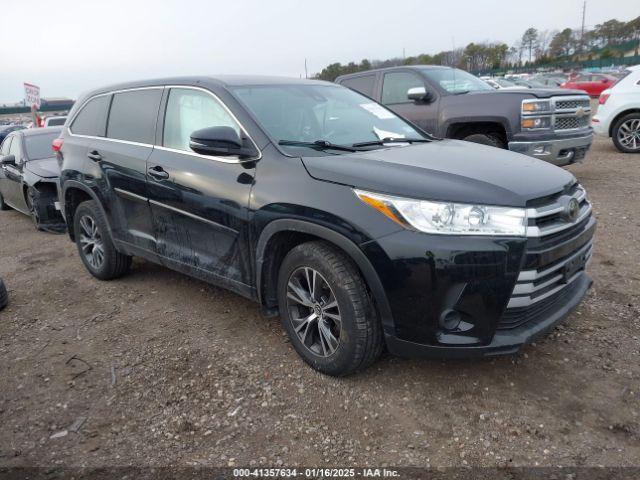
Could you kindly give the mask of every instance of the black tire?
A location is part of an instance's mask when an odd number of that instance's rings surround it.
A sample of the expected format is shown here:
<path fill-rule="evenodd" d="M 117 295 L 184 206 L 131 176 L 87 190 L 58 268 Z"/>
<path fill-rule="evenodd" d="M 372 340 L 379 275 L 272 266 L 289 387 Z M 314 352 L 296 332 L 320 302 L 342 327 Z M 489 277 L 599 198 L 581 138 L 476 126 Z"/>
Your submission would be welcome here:
<path fill-rule="evenodd" d="M 323 241 L 313 241 L 296 246 L 287 254 L 280 268 L 278 282 L 278 299 L 282 323 L 289 336 L 296 351 L 310 366 L 323 373 L 334 376 L 343 376 L 368 367 L 379 357 L 383 349 L 382 327 L 364 281 L 356 266 L 348 256 L 338 249 Z M 290 283 L 300 271 L 316 271 L 319 280 L 329 288 L 323 291 L 334 297 L 329 303 L 337 303 L 337 312 L 341 318 L 340 326 L 337 338 L 338 344 L 331 354 L 315 353 L 300 339 L 293 324 L 302 325 L 299 319 L 293 317 L 315 312 L 312 307 L 306 307 L 289 297 Z M 327 306 L 327 312 L 321 312 L 315 324 L 308 320 L 305 333 L 321 338 L 320 321 L 325 325 L 331 321 L 324 315 L 329 315 Z M 323 302 L 322 298 L 318 299 L 319 293 L 314 301 Z M 307 312 L 301 314 L 300 310 L 307 308 Z M 324 301 L 328 301 L 325 294 Z"/>
<path fill-rule="evenodd" d="M 635 112 L 626 115 L 617 120 L 612 129 L 612 139 L 615 146 L 621 153 L 640 153 L 640 113 Z M 631 144 L 625 144 L 623 138 L 625 132 L 620 130 L 625 127 L 629 128 L 630 125 L 633 129 L 632 135 L 635 135 L 635 139 L 631 138 Z M 636 146 L 634 149 L 633 145 L 634 141 Z"/>
<path fill-rule="evenodd" d="M 130 269 L 132 258 L 117 251 L 113 243 L 107 223 L 103 213 L 95 201 L 90 200 L 80 203 L 74 214 L 74 230 L 76 244 L 81 258 L 88 271 L 95 277 L 101 280 L 109 280 L 121 277 Z M 87 228 L 90 220 L 92 228 Z M 93 242 L 88 241 L 93 238 Z"/>
<path fill-rule="evenodd" d="M 0 279 L 0 310 L 4 309 L 7 306 L 8 302 L 8 294 L 4 283 L 2 279 Z"/>
<path fill-rule="evenodd" d="M 7 204 L 4 201 L 2 194 L 0 194 L 0 211 L 6 211 L 11 209 L 11 207 Z"/>
<path fill-rule="evenodd" d="M 504 149 L 506 146 L 499 136 L 495 134 L 484 134 L 477 133 L 466 136 L 462 140 L 475 143 L 486 145 L 498 148 Z"/>

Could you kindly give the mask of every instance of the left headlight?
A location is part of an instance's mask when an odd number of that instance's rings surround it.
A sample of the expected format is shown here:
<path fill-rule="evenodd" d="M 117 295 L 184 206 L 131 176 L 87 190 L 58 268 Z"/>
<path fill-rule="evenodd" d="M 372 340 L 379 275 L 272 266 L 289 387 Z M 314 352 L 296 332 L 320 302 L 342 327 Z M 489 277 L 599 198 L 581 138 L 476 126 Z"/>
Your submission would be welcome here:
<path fill-rule="evenodd" d="M 463 235 L 526 236 L 526 229 L 527 223 L 526 210 L 520 208 L 430 201 L 404 198 L 357 190 L 353 190 L 359 199 L 402 226 L 406 228 L 412 228 L 422 232 L 436 234 Z"/>

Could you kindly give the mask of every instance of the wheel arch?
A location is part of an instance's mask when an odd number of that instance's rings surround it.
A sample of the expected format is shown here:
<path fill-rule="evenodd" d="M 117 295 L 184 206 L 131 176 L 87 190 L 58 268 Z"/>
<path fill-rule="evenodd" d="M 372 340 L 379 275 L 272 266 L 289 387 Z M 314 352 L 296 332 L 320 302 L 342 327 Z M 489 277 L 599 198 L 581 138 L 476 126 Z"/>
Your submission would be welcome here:
<path fill-rule="evenodd" d="M 384 288 L 372 264 L 358 246 L 345 236 L 329 228 L 310 222 L 294 219 L 278 219 L 271 222 L 263 229 L 259 237 L 256 248 L 256 290 L 259 302 L 269 311 L 277 307 L 277 273 L 282 260 L 288 251 L 278 251 L 279 240 L 287 236 L 295 236 L 294 245 L 317 239 L 324 240 L 340 249 L 352 259 L 363 276 L 376 304 L 383 326 L 393 326 L 391 310 Z M 285 249 L 292 244 L 285 241 L 284 245 Z M 269 251 L 276 251 L 275 255 L 269 256 Z"/>
<path fill-rule="evenodd" d="M 94 200 L 103 213 L 109 231 L 111 231 L 111 227 L 109 224 L 108 217 L 102 203 L 96 193 L 90 188 L 80 182 L 71 180 L 64 183 L 62 195 L 64 202 L 64 217 L 67 224 L 67 230 L 71 240 L 75 242 L 75 237 L 73 217 L 78 205 L 84 201 L 90 200 Z"/>
<path fill-rule="evenodd" d="M 622 117 L 632 113 L 636 113 L 640 114 L 640 108 L 630 108 L 620 112 L 613 118 L 609 124 L 608 134 L 610 138 L 611 137 L 613 136 L 613 129 L 616 124 Z"/>
<path fill-rule="evenodd" d="M 482 134 L 491 133 L 498 133 L 506 146 L 511 134 L 506 119 L 495 117 L 488 117 L 486 118 L 469 120 L 467 119 L 459 119 L 450 121 L 446 127 L 445 134 L 445 138 L 461 139 L 471 134 L 478 133 Z"/>

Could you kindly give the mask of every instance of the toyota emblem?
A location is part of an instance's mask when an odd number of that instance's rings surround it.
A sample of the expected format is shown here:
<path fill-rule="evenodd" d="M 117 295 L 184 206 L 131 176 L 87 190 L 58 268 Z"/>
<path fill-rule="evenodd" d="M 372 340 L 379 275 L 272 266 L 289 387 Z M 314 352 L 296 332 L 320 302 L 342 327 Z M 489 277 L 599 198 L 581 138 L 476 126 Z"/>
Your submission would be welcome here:
<path fill-rule="evenodd" d="M 580 208 L 578 201 L 575 199 L 571 199 L 567 205 L 566 209 L 565 210 L 565 214 L 568 220 L 572 221 L 570 222 L 575 222 L 578 217 Z"/>

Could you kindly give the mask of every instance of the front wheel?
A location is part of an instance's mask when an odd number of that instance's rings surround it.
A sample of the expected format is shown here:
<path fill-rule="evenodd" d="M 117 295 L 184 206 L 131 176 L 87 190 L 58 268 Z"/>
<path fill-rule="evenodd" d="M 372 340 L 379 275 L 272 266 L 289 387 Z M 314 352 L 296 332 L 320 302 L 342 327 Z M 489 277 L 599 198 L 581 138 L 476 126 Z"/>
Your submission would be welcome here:
<path fill-rule="evenodd" d="M 621 153 L 640 153 L 640 113 L 631 113 L 620 118 L 613 127 L 612 132 L 612 139 L 615 146 Z"/>
<path fill-rule="evenodd" d="M 492 134 L 477 133 L 466 136 L 462 140 L 466 141 L 490 146 L 503 149 L 506 147 L 503 141 L 497 134 Z"/>
<path fill-rule="evenodd" d="M 0 194 L 0 211 L 4 211 L 12 209 L 11 208 L 8 204 L 6 204 L 3 197 L 1 193 Z"/>
<path fill-rule="evenodd" d="M 114 246 L 104 214 L 95 201 L 89 200 L 80 204 L 74 214 L 74 231 L 76 244 L 81 258 L 88 271 L 95 277 L 102 280 L 111 280 L 122 276 L 129 270 L 132 258 L 117 251 Z"/>
<path fill-rule="evenodd" d="M 295 247 L 286 256 L 280 269 L 278 283 L 279 306 L 283 327 L 287 332 L 296 351 L 310 366 L 323 373 L 335 376 L 346 375 L 365 368 L 374 362 L 382 352 L 383 345 L 381 325 L 363 279 L 357 268 L 348 256 L 328 243 L 320 241 L 313 241 Z"/>

